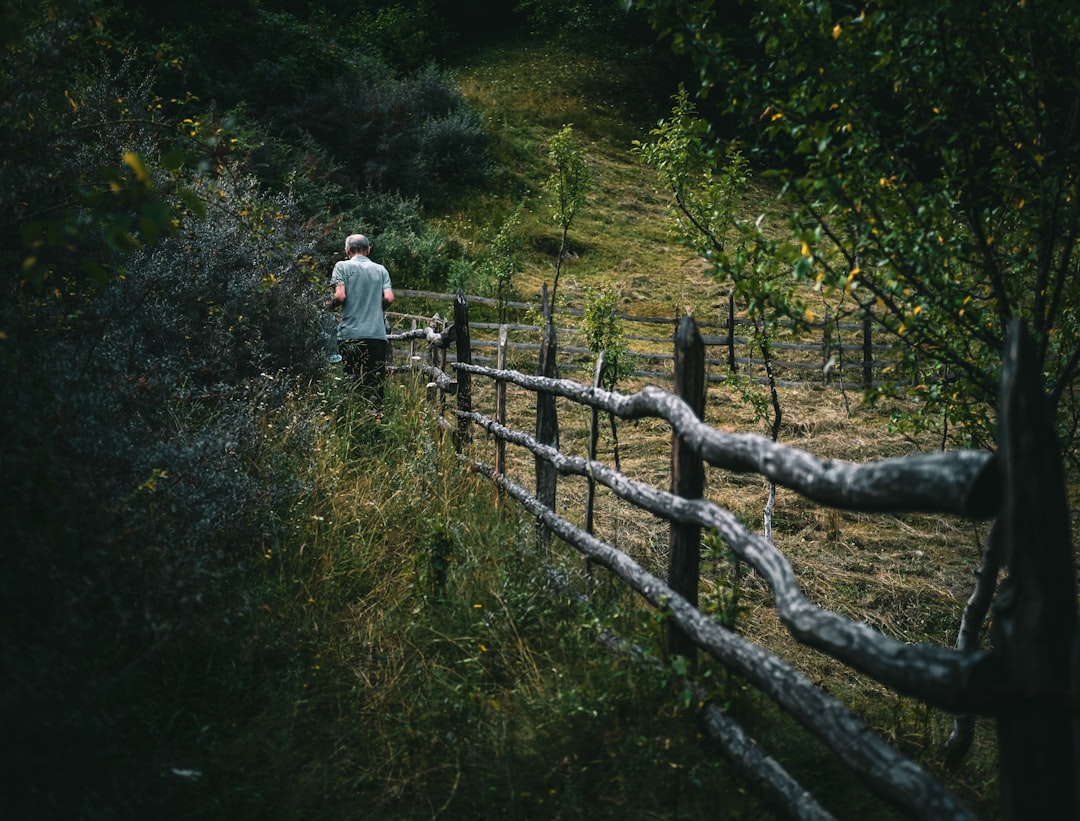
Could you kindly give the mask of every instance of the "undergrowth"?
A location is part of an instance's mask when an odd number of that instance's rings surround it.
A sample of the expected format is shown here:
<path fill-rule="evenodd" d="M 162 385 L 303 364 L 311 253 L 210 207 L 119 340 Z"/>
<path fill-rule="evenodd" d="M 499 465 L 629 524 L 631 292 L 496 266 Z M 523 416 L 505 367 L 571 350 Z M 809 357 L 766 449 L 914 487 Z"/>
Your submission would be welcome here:
<path fill-rule="evenodd" d="M 289 519 L 294 525 L 247 580 L 252 607 L 245 619 L 199 641 L 173 663 L 163 693 L 179 743 L 165 773 L 176 818 L 459 818 L 710 817 L 721 800 L 734 818 L 770 817 L 757 798 L 746 794 L 696 729 L 691 706 L 660 669 L 600 649 L 599 630 L 614 625 L 647 648 L 656 647 L 660 622 L 615 585 L 602 584 L 591 599 L 580 596 L 581 560 L 565 555 L 560 569 L 538 552 L 533 523 L 510 505 L 495 509 L 493 489 L 459 461 L 448 438 L 425 411 L 419 386 L 390 388 L 382 422 L 336 382 L 324 399 L 323 427 L 312 449 L 309 483 Z"/>
<path fill-rule="evenodd" d="M 582 558 L 558 540 L 551 555 L 537 547 L 534 522 L 511 503 L 496 507 L 493 488 L 464 464 L 422 400 L 422 384 L 390 385 L 384 416 L 380 421 L 338 381 L 332 381 L 322 402 L 304 490 L 287 519 L 291 527 L 247 578 L 251 609 L 243 619 L 195 643 L 165 671 L 160 708 L 176 736 L 164 771 L 172 817 L 225 818 L 713 818 L 773 819 L 772 811 L 704 736 L 696 721 L 697 703 L 659 662 L 664 620 L 605 572 L 593 568 L 589 586 Z M 816 743 L 764 699 L 704 659 L 699 672 L 721 704 L 759 736 L 804 783 L 814 784 L 839 817 L 893 817 Z M 642 650 L 645 661 L 607 649 L 597 639 L 611 630 Z M 737 629 L 741 614 L 730 608 L 717 616 Z"/>

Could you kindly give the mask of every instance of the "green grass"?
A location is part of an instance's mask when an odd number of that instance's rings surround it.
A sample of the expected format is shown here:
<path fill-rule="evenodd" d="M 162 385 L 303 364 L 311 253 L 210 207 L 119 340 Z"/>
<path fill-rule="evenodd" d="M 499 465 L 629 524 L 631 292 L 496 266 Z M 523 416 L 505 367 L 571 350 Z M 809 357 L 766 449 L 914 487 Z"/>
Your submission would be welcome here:
<path fill-rule="evenodd" d="M 619 284 L 625 305 L 666 317 L 688 308 L 703 316 L 711 313 L 724 288 L 702 275 L 703 264 L 672 238 L 667 194 L 659 189 L 656 175 L 631 152 L 633 140 L 648 141 L 650 128 L 669 111 L 672 89 L 660 88 L 656 70 L 646 59 L 618 60 L 544 44 L 524 43 L 483 51 L 454 71 L 466 97 L 485 117 L 502 173 L 483 196 L 471 198 L 454 211 L 436 218 L 442 228 L 465 242 L 476 254 L 483 254 L 485 239 L 519 201 L 527 205 L 522 228 L 529 254 L 514 284 L 518 294 L 533 300 L 545 280 L 551 284 L 559 236 L 550 201 L 543 194 L 543 184 L 552 171 L 547 158 L 549 140 L 566 124 L 571 124 L 591 170 L 593 189 L 570 229 L 569 242 L 575 257 L 564 265 L 559 289 L 566 303 L 579 307 L 583 289 L 606 283 Z M 755 188 L 752 197 L 768 201 L 768 195 Z"/>
<path fill-rule="evenodd" d="M 721 800 L 734 818 L 770 817 L 757 798 L 745 794 L 704 740 L 664 674 L 599 650 L 595 637 L 600 626 L 614 624 L 645 646 L 654 645 L 658 623 L 615 585 L 605 585 L 588 604 L 557 583 L 538 556 L 531 522 L 512 508 L 494 509 L 492 488 L 462 465 L 420 401 L 420 385 L 391 389 L 385 422 L 378 426 L 342 395 L 328 399 L 325 427 L 312 457 L 310 487 L 294 510 L 295 532 L 265 556 L 249 579 L 250 616 L 173 660 L 163 711 L 172 713 L 176 761 L 202 775 L 172 784 L 175 817 L 225 818 L 340 818 L 707 817 Z M 565 577 L 582 582 L 581 562 L 563 556 Z"/>

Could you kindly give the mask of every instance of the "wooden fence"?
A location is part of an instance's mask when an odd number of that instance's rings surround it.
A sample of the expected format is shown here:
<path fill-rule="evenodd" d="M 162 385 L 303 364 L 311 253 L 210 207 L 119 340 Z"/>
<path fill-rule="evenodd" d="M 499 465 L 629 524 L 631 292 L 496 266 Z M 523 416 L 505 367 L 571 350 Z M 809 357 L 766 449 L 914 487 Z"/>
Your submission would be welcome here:
<path fill-rule="evenodd" d="M 919 374 L 897 374 L 894 346 L 874 340 L 874 327 L 869 316 L 839 318 L 828 313 L 822 321 L 804 323 L 796 336 L 791 321 L 777 323 L 793 338 L 774 340 L 771 344 L 778 384 L 784 387 L 812 383 L 837 387 L 873 388 L 886 378 L 893 384 L 909 384 L 920 379 Z M 764 362 L 747 333 L 754 322 L 736 316 L 731 304 L 723 322 L 698 322 L 707 353 L 705 379 L 711 383 L 722 382 L 738 370 L 764 383 Z M 629 355 L 637 365 L 632 375 L 650 382 L 670 382 L 673 378 L 670 346 L 678 319 L 622 314 Z M 513 336 L 507 346 L 511 358 L 517 352 L 537 357 L 542 340 L 542 325 L 470 321 L 474 364 L 493 364 L 499 344 L 497 334 L 503 329 Z M 559 310 L 566 324 L 558 328 L 561 373 L 591 370 L 595 354 L 583 344 L 580 329 L 572 323 L 584 313 L 581 309 L 565 308 Z M 452 306 L 455 295 L 417 290 L 403 290 L 395 292 L 403 301 L 420 300 Z M 427 324 L 431 317 L 394 311 L 389 313 L 400 334 L 409 325 Z M 505 306 L 519 312 L 531 311 L 542 316 L 541 304 L 510 301 Z M 469 304 L 498 305 L 493 298 L 466 296 Z"/>
<path fill-rule="evenodd" d="M 434 397 L 445 407 L 452 396 L 454 423 L 447 422 L 462 457 L 534 516 L 543 534 L 555 536 L 609 570 L 667 616 L 666 650 L 692 658 L 701 649 L 754 686 L 820 739 L 877 794 L 913 818 L 974 818 L 970 810 L 941 782 L 881 739 L 846 707 L 771 652 L 726 629 L 697 608 L 698 560 L 702 530 L 716 531 L 735 554 L 768 581 L 780 619 L 794 638 L 895 691 L 957 715 L 953 750 L 962 756 L 973 716 L 992 716 L 997 730 L 1001 817 L 1008 819 L 1076 818 L 1080 809 L 1078 689 L 1074 676 L 1077 588 L 1063 468 L 1028 337 L 1019 324 L 1011 329 L 1002 369 L 999 452 L 961 450 L 914 455 L 861 464 L 822 459 L 758 435 L 725 433 L 701 422 L 705 387 L 705 344 L 692 317 L 681 320 L 674 341 L 674 393 L 650 386 L 628 396 L 598 388 L 601 364 L 591 385 L 542 374 L 555 358 L 557 335 L 547 312 L 544 350 L 536 376 L 505 368 L 506 334 L 502 333 L 497 368 L 471 363 L 467 301 L 459 294 L 452 323 L 439 331 L 431 327 L 395 334 L 395 342 L 423 341 L 429 350 L 412 364 L 429 376 Z M 957 648 L 899 642 L 858 621 L 818 607 L 802 593 L 790 563 L 770 541 L 744 528 L 730 511 L 702 497 L 701 475 L 706 464 L 731 471 L 754 472 L 821 505 L 854 511 L 939 513 L 993 522 L 973 591 L 964 613 Z M 626 476 L 595 458 L 595 423 L 598 410 L 622 419 L 663 418 L 672 428 L 671 486 L 665 490 Z M 670 523 L 670 562 L 667 580 L 659 578 L 591 532 L 591 506 L 594 483 Z M 793 818 L 830 818 L 829 813 L 718 706 L 705 704 L 704 723 L 731 759 L 774 805 Z M 554 398 L 593 408 L 593 433 L 586 456 L 566 454 L 559 447 Z M 589 507 L 582 527 L 557 514 L 554 503 L 556 475 L 576 475 L 588 479 Z M 505 392 L 510 385 L 537 395 L 536 430 L 531 433 L 507 427 Z M 532 452 L 537 468 L 535 493 L 507 479 L 502 465 L 507 444 Z M 496 390 L 494 417 L 472 408 L 472 379 L 491 380 Z M 494 437 L 493 465 L 475 457 L 482 438 L 471 439 L 472 425 Z M 991 649 L 979 649 L 978 634 L 992 606 Z M 455 346 L 457 360 L 446 366 L 446 350 Z M 1006 580 L 995 590 L 1001 569 Z"/>

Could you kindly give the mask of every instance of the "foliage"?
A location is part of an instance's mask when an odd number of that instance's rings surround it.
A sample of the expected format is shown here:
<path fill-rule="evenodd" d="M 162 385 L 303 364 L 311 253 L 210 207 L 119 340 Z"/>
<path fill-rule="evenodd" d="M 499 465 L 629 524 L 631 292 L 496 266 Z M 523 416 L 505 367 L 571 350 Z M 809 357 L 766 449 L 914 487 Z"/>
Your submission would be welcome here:
<path fill-rule="evenodd" d="M 548 157 L 556 169 L 547 180 L 546 189 L 553 201 L 552 216 L 560 230 L 560 239 L 554 280 L 551 295 L 551 305 L 555 305 L 559 278 L 568 247 L 568 236 L 569 230 L 580 209 L 584 206 L 592 181 L 586 158 L 579 143 L 574 136 L 572 125 L 566 124 L 552 139 L 549 145 Z"/>
<path fill-rule="evenodd" d="M 634 361 L 625 338 L 622 318 L 619 310 L 620 306 L 619 293 L 614 286 L 609 285 L 585 290 L 581 329 L 589 350 L 595 354 L 603 353 L 605 357 L 605 366 L 602 376 L 601 385 L 605 390 L 612 391 L 618 383 L 631 375 L 634 369 Z"/>
<path fill-rule="evenodd" d="M 442 289 L 451 281 L 452 271 L 467 263 L 464 250 L 459 242 L 447 236 L 426 219 L 420 200 L 395 193 L 386 193 L 370 187 L 361 191 L 351 192 L 342 198 L 345 210 L 336 211 L 329 222 L 318 224 L 313 255 L 321 261 L 318 276 L 327 284 L 334 260 L 341 259 L 344 237 L 351 233 L 359 232 L 367 234 L 372 240 L 372 258 L 388 267 L 394 288 Z"/>
<path fill-rule="evenodd" d="M 759 315 L 770 310 L 783 317 L 799 310 L 794 284 L 781 275 L 783 261 L 790 253 L 785 245 L 777 242 L 766 232 L 766 215 L 750 220 L 741 216 L 745 211 L 744 201 L 751 175 L 749 162 L 738 149 L 724 150 L 708 121 L 698 115 L 697 107 L 683 87 L 675 95 L 670 117 L 662 120 L 650 131 L 651 142 L 634 141 L 634 150 L 655 171 L 672 198 L 672 212 L 675 235 L 708 262 L 714 276 L 731 281 L 736 296 L 745 301 L 752 314 Z"/>
<path fill-rule="evenodd" d="M 268 184 L 282 186 L 295 165 L 292 152 L 281 152 L 282 144 L 297 152 L 312 144 L 327 155 L 350 192 L 367 187 L 433 201 L 452 195 L 457 187 L 481 182 L 486 172 L 487 139 L 476 115 L 469 111 L 449 77 L 434 64 L 439 29 L 429 3 L 412 5 L 389 3 L 372 10 L 371 28 L 353 30 L 325 14 L 302 14 L 256 2 L 224 10 L 201 9 L 199 2 L 178 13 L 166 8 L 133 10 L 116 1 L 142 25 L 133 26 L 132 39 L 150 36 L 164 38 L 168 48 L 181 54 L 178 82 L 203 102 L 244 119 L 260 137 L 252 147 L 259 176 Z M 403 64 L 397 67 L 383 59 L 379 38 L 385 42 L 385 51 Z M 213 16 L 215 26 L 202 25 L 207 16 Z"/>
<path fill-rule="evenodd" d="M 600 372 L 600 386 L 609 391 L 614 391 L 618 383 L 632 375 L 635 367 L 634 358 L 630 352 L 624 334 L 622 317 L 619 311 L 620 302 L 617 290 L 610 285 L 584 290 L 585 301 L 581 322 L 581 329 L 588 347 L 598 358 L 603 357 L 603 363 Z M 621 459 L 616 419 L 615 414 L 605 413 L 608 418 L 613 445 L 613 456 L 616 470 L 621 470 Z"/>
<path fill-rule="evenodd" d="M 652 47 L 653 42 L 647 17 L 638 9 L 631 7 L 621 0 L 517 0 L 515 8 L 524 15 L 530 30 L 545 37 L 562 41 L 573 47 L 616 52 L 620 49 L 628 51 Z"/>
<path fill-rule="evenodd" d="M 473 283 L 476 271 L 476 266 L 469 258 L 460 258 L 451 261 L 447 273 L 447 284 L 450 292 L 455 294 L 459 291 L 465 294 L 476 293 Z"/>
<path fill-rule="evenodd" d="M 268 473 L 263 478 L 278 488 L 259 487 L 259 474 L 272 467 L 257 457 L 259 439 L 246 419 L 271 395 L 278 402 L 296 377 L 317 372 L 322 366 L 311 292 L 306 273 L 282 262 L 281 253 L 295 254 L 304 247 L 298 239 L 287 249 L 276 225 L 259 226 L 258 219 L 289 220 L 276 203 L 266 203 L 269 212 L 248 222 L 236 214 L 220 211 L 131 260 L 122 280 L 81 301 L 64 326 L 39 336 L 19 336 L 3 376 L 23 389 L 5 400 L 6 451 L 22 468 L 6 474 L 31 484 L 40 479 L 35 464 L 62 475 L 80 465 L 93 465 L 97 477 L 71 487 L 70 503 L 78 507 L 91 501 L 125 519 L 119 504 L 150 475 L 170 479 L 157 484 L 155 516 L 126 522 L 126 539 L 158 541 L 164 534 L 194 562 L 210 546 L 248 532 L 261 515 L 265 517 L 289 485 Z M 107 538 L 88 527 L 81 538 Z M 19 519 L 22 514 L 14 507 L 6 512 Z M 235 192 L 233 203 L 246 205 Z M 39 419 L 51 420 L 43 431 Z"/>
<path fill-rule="evenodd" d="M 225 148 L 213 124 L 189 120 L 182 129 L 177 127 L 186 106 L 186 99 L 160 100 L 151 93 L 151 72 L 162 69 L 153 65 L 148 69 L 120 52 L 95 19 L 88 22 L 32 22 L 24 40 L 4 48 L 0 113 L 6 144 L 0 163 L 0 218 L 0 255 L 5 287 L 56 291 L 68 296 L 101 285 L 115 276 L 112 258 L 173 231 L 173 209 L 201 208 L 196 198 L 179 181 L 175 171 L 186 162 L 212 162 Z M 152 177 L 143 156 L 150 145 L 161 155 L 160 172 Z"/>
<path fill-rule="evenodd" d="M 704 576 L 712 582 L 708 590 L 705 612 L 712 611 L 713 618 L 724 627 L 734 632 L 740 632 L 743 621 L 749 610 L 743 601 L 743 587 L 741 562 L 738 557 L 714 530 L 704 535 L 702 556 Z"/>
<path fill-rule="evenodd" d="M 507 318 L 507 302 L 513 297 L 513 278 L 522 266 L 523 242 L 520 225 L 525 206 L 522 201 L 503 222 L 491 241 L 486 254 L 480 263 L 479 268 L 486 289 L 493 289 L 498 303 L 498 321 L 503 324 Z"/>
<path fill-rule="evenodd" d="M 855 7 L 777 0 L 748 3 L 736 18 L 708 3 L 649 0 L 655 21 L 700 68 L 703 88 L 719 95 L 745 134 L 760 128 L 761 161 L 779 169 L 797 204 L 791 227 L 807 252 L 797 273 L 828 288 L 847 289 L 902 345 L 908 374 L 921 364 L 914 393 L 922 402 L 912 421 L 925 426 L 947 413 L 960 441 L 986 445 L 993 437 L 996 378 L 1007 323 L 1021 317 L 1035 334 L 1046 387 L 1068 442 L 1078 415 L 1073 391 L 1080 363 L 1080 328 L 1076 327 L 1080 223 L 1080 150 L 1075 115 L 1080 82 L 1074 70 L 1080 26 L 1073 4 L 996 2 L 934 8 L 906 0 Z M 733 24 L 749 21 L 751 37 Z"/>
<path fill-rule="evenodd" d="M 737 150 L 722 151 L 709 123 L 699 116 L 685 89 L 680 87 L 669 119 L 661 120 L 650 133 L 654 140 L 648 143 L 635 142 L 634 149 L 656 173 L 671 193 L 675 234 L 710 264 L 713 275 L 732 282 L 731 300 L 743 299 L 755 326 L 755 342 L 764 359 L 773 411 L 772 436 L 777 438 L 782 416 L 772 365 L 771 326 L 780 318 L 799 314 L 801 303 L 793 280 L 785 274 L 789 246 L 775 240 L 766 231 L 765 214 L 751 221 L 740 216 L 750 175 L 748 160 Z M 744 399 L 754 405 L 756 418 L 765 418 L 765 403 L 753 394 L 754 388 L 744 380 L 732 379 Z"/>
<path fill-rule="evenodd" d="M 421 2 L 383 4 L 376 10 L 369 12 L 370 18 L 362 30 L 363 43 L 369 48 L 375 49 L 386 63 L 402 71 L 415 71 L 430 63 L 434 54 L 438 52 L 437 41 L 445 30 L 443 22 L 435 12 L 432 0 L 421 0 Z"/>
<path fill-rule="evenodd" d="M 651 143 L 633 142 L 635 151 L 654 169 L 673 197 L 672 212 L 676 233 L 709 263 L 717 274 L 739 275 L 724 255 L 749 175 L 748 163 L 743 155 L 735 150 L 721 157 L 711 125 L 697 114 L 697 108 L 683 86 L 675 95 L 670 117 L 660 121 L 650 132 Z"/>
<path fill-rule="evenodd" d="M 104 817 L 119 810 L 111 785 L 125 783 L 127 807 L 168 800 L 152 787 L 164 764 L 154 734 L 165 725 L 153 708 L 161 659 L 248 611 L 252 602 L 234 595 L 235 585 L 278 537 L 281 511 L 297 490 L 294 457 L 307 449 L 311 420 L 284 412 L 292 393 L 324 370 L 309 271 L 304 263 L 312 242 L 290 198 L 266 194 L 231 153 L 233 143 L 224 123 L 193 111 L 191 97 L 162 100 L 154 94 L 155 72 L 174 70 L 120 49 L 97 17 L 36 20 L 27 36 L 4 50 L 0 110 L 7 144 L 0 160 L 0 210 L 6 217 L 0 243 L 5 298 L 0 305 L 0 525 L 7 550 L 0 576 L 0 653 L 6 750 L 15 750 L 5 792 L 10 810 L 21 817 Z"/>

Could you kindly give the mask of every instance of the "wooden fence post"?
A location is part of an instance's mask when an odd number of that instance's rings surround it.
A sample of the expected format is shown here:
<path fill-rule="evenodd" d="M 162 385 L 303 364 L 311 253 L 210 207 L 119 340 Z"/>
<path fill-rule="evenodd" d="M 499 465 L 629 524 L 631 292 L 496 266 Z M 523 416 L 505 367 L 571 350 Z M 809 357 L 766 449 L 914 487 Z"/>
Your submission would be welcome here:
<path fill-rule="evenodd" d="M 705 352 L 703 340 L 692 316 L 684 316 L 679 325 L 675 336 L 674 357 L 674 393 L 688 403 L 699 419 L 704 419 L 705 395 Z M 672 522 L 670 529 L 669 585 L 692 605 L 697 606 L 698 596 L 701 529 L 699 525 Z M 672 493 L 687 498 L 700 498 L 704 491 L 704 465 L 700 456 L 673 432 L 671 453 Z M 669 656 L 682 655 L 694 662 L 696 658 L 696 644 L 673 623 L 669 621 L 667 633 L 667 652 Z"/>
<path fill-rule="evenodd" d="M 872 317 L 868 309 L 863 319 L 863 385 L 865 389 L 870 389 L 873 384 L 873 364 L 872 341 Z"/>
<path fill-rule="evenodd" d="M 830 365 L 831 350 L 832 346 L 831 329 L 831 320 L 830 309 L 827 305 L 825 310 L 823 330 L 822 353 L 822 383 L 827 385 L 832 383 L 832 373 L 833 369 Z"/>
<path fill-rule="evenodd" d="M 506 385 L 505 380 L 496 380 L 495 389 L 495 420 L 501 425 L 506 426 Z M 498 339 L 498 344 L 496 366 L 498 370 L 505 370 L 507 361 L 508 331 L 505 323 L 500 325 Z M 505 452 L 506 444 L 504 439 L 497 437 L 495 444 L 495 451 L 494 470 L 499 475 L 505 475 Z M 496 483 L 495 487 L 496 497 L 495 501 L 497 507 L 501 504 L 501 484 Z"/>
<path fill-rule="evenodd" d="M 728 359 L 728 363 L 729 373 L 734 374 L 737 370 L 737 366 L 735 354 L 735 322 L 734 289 L 729 291 L 728 300 L 727 337 Z"/>
<path fill-rule="evenodd" d="M 1021 323 L 1015 319 L 1009 331 L 1003 367 L 999 414 L 1001 458 L 1005 496 L 1001 515 L 1004 519 L 1003 551 L 1009 574 L 996 598 L 991 638 L 1000 657 L 1005 678 L 1001 686 L 1007 700 L 997 717 L 1002 819 L 1077 818 L 1080 813 L 1079 743 L 1077 708 L 1078 682 L 1073 680 L 1073 648 L 1077 627 L 1076 578 L 1063 466 L 1052 417 L 1044 395 L 1033 343 Z"/>
<path fill-rule="evenodd" d="M 434 368 L 441 370 L 445 373 L 446 361 L 446 347 L 440 346 L 433 343 L 428 346 L 428 363 Z M 445 416 L 446 402 L 446 395 L 438 386 L 437 382 L 429 382 L 427 386 L 428 400 L 434 404 L 437 396 L 437 411 L 440 416 Z M 431 325 L 433 329 L 441 322 L 441 318 L 437 312 L 433 315 Z"/>
<path fill-rule="evenodd" d="M 591 462 L 596 459 L 598 445 L 599 409 L 594 405 L 591 410 L 591 423 L 588 450 L 588 458 Z M 585 531 L 591 535 L 593 531 L 593 514 L 595 490 L 595 479 L 590 475 L 587 481 L 587 494 L 585 516 Z M 597 358 L 592 386 L 597 389 L 601 386 L 606 364 L 606 353 L 602 349 Z"/>
<path fill-rule="evenodd" d="M 454 301 L 454 319 L 457 362 L 471 365 L 471 345 L 468 304 L 463 292 L 459 288 Z M 471 373 L 459 369 L 456 373 L 457 387 L 457 409 L 463 413 L 471 412 L 472 406 Z M 457 420 L 455 446 L 459 451 L 468 440 L 469 422 L 465 416 L 459 415 Z"/>
<path fill-rule="evenodd" d="M 544 325 L 539 354 L 538 375 L 552 378 L 556 376 L 557 335 L 548 298 L 547 283 L 542 284 L 541 301 Z M 536 439 L 541 443 L 558 448 L 558 423 L 555 396 L 538 390 L 536 401 Z M 539 456 L 535 456 L 536 497 L 544 505 L 554 511 L 556 498 L 557 470 L 553 465 Z M 542 522 L 538 522 L 538 535 L 541 548 L 550 549 L 551 531 Z"/>
<path fill-rule="evenodd" d="M 585 530 L 588 534 L 593 535 L 594 521 L 595 480 L 591 474 L 587 481 L 587 494 L 585 516 Z M 599 409 L 594 405 L 591 410 L 591 423 L 588 450 L 588 458 L 591 462 L 596 459 L 598 446 L 599 432 Z M 600 389 L 606 367 L 606 352 L 602 349 L 597 356 L 592 387 Z M 592 559 L 586 559 L 586 574 L 588 583 L 591 589 L 593 575 L 592 574 L 593 563 Z"/>

